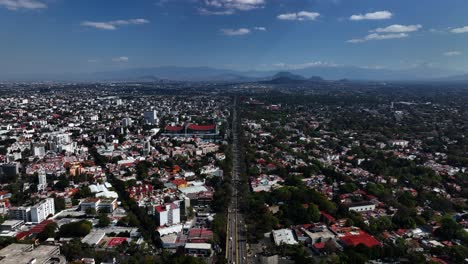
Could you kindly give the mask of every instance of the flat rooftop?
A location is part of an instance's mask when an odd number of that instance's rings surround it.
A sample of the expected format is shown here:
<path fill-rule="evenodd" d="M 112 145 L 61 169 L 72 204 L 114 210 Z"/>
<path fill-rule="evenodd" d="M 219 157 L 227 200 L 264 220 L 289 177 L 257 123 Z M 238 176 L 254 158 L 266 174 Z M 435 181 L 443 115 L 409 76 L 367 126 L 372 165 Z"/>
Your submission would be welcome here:
<path fill-rule="evenodd" d="M 42 245 L 35 248 L 31 245 L 25 244 L 12 244 L 0 250 L 0 264 L 18 264 L 29 263 L 35 259 L 37 263 L 54 263 L 56 264 L 65 263 L 65 258 L 59 254 L 61 249 L 57 246 L 50 246 Z"/>

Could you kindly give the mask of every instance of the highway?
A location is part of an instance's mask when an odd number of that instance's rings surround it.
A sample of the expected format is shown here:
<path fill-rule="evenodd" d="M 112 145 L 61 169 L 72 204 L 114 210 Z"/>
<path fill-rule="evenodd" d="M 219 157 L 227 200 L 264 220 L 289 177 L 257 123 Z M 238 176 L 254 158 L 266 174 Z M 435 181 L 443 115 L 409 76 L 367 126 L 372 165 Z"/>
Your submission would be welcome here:
<path fill-rule="evenodd" d="M 239 137 L 239 123 L 237 109 L 237 98 L 235 98 L 232 114 L 233 114 L 232 123 L 232 140 L 233 162 L 231 178 L 232 176 L 232 195 L 230 204 L 228 209 L 227 222 L 227 230 L 226 257 L 229 264 L 233 264 L 234 263 L 239 264 L 247 263 L 247 248 L 245 234 L 245 227 L 242 214 L 240 213 L 239 206 L 239 185 L 241 182 L 239 177 L 240 171 L 240 160 Z"/>

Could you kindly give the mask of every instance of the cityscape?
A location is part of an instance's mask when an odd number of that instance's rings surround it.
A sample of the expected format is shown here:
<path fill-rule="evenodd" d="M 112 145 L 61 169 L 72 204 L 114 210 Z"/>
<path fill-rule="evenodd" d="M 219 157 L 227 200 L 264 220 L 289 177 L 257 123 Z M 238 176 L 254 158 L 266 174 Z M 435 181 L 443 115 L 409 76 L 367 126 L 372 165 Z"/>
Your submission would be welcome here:
<path fill-rule="evenodd" d="M 0 22 L 8 28 L 1 29 L 0 59 L 0 264 L 140 264 L 321 264 L 468 263 L 468 59 L 468 25 L 466 14 L 468 3 L 461 0 L 429 0 L 422 6 L 407 1 L 335 0 L 203 0 L 117 1 L 0 0 Z M 447 19 L 435 22 L 434 13 Z"/>

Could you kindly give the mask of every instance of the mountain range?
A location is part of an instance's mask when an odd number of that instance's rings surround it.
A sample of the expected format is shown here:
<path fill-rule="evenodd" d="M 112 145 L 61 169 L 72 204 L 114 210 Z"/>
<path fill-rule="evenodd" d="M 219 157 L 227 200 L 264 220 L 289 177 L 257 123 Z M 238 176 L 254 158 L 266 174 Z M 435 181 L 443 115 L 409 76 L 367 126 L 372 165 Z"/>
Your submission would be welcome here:
<path fill-rule="evenodd" d="M 333 80 L 345 79 L 354 80 L 395 81 L 430 81 L 434 80 L 447 81 L 468 81 L 468 73 L 459 71 L 435 68 L 427 65 L 422 65 L 401 70 L 395 70 L 380 68 L 368 68 L 352 66 L 315 66 L 278 72 L 273 70 L 259 71 L 260 70 L 242 71 L 205 67 L 189 67 L 167 66 L 140 68 L 133 68 L 110 71 L 83 73 L 39 74 L 7 75 L 3 76 L 0 72 L 0 80 L 13 81 L 156 81 L 160 80 L 183 81 L 237 82 L 269 81 L 280 78 L 289 78 L 295 80 L 305 80 L 312 77 L 320 79 Z"/>

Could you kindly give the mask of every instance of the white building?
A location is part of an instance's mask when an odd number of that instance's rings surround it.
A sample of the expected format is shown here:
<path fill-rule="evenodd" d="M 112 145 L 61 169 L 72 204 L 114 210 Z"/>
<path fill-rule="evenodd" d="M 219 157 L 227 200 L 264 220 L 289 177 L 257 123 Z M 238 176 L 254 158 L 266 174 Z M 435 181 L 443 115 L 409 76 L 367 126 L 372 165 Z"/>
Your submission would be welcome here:
<path fill-rule="evenodd" d="M 351 204 L 348 206 L 348 210 L 350 211 L 361 212 L 374 211 L 376 207 L 374 203 L 368 202 L 363 201 L 365 202 L 360 202 Z"/>
<path fill-rule="evenodd" d="M 290 229 L 279 229 L 281 230 L 276 230 L 272 231 L 274 243 L 278 246 L 283 244 L 288 245 L 294 245 L 298 244 L 298 243 L 295 238 L 292 230 Z"/>
<path fill-rule="evenodd" d="M 177 204 L 173 203 L 168 204 L 156 206 L 154 209 L 155 209 L 155 214 L 157 222 L 160 226 L 169 226 L 177 224 L 181 223 L 180 222 L 180 208 Z"/>
<path fill-rule="evenodd" d="M 54 198 L 48 198 L 31 207 L 20 207 L 10 208 L 9 213 L 10 219 L 21 220 L 28 222 L 39 223 L 47 219 L 48 215 L 54 215 L 55 213 Z"/>
<path fill-rule="evenodd" d="M 39 157 L 41 158 L 45 156 L 46 153 L 44 144 L 35 144 L 33 147 L 33 152 L 34 156 Z"/>
<path fill-rule="evenodd" d="M 54 199 L 52 198 L 48 198 L 31 207 L 31 222 L 35 223 L 39 223 L 43 221 L 44 220 L 46 220 L 49 215 L 53 215 L 55 214 L 55 210 Z"/>
<path fill-rule="evenodd" d="M 405 148 L 408 147 L 409 143 L 409 141 L 405 140 L 392 140 L 394 141 L 390 141 L 390 145 L 393 147 L 395 147 L 396 146 Z"/>
<path fill-rule="evenodd" d="M 43 191 L 47 188 L 47 184 L 46 173 L 44 171 L 40 171 L 42 172 L 39 172 L 38 177 L 38 182 L 39 180 L 38 187 L 38 191 Z"/>

